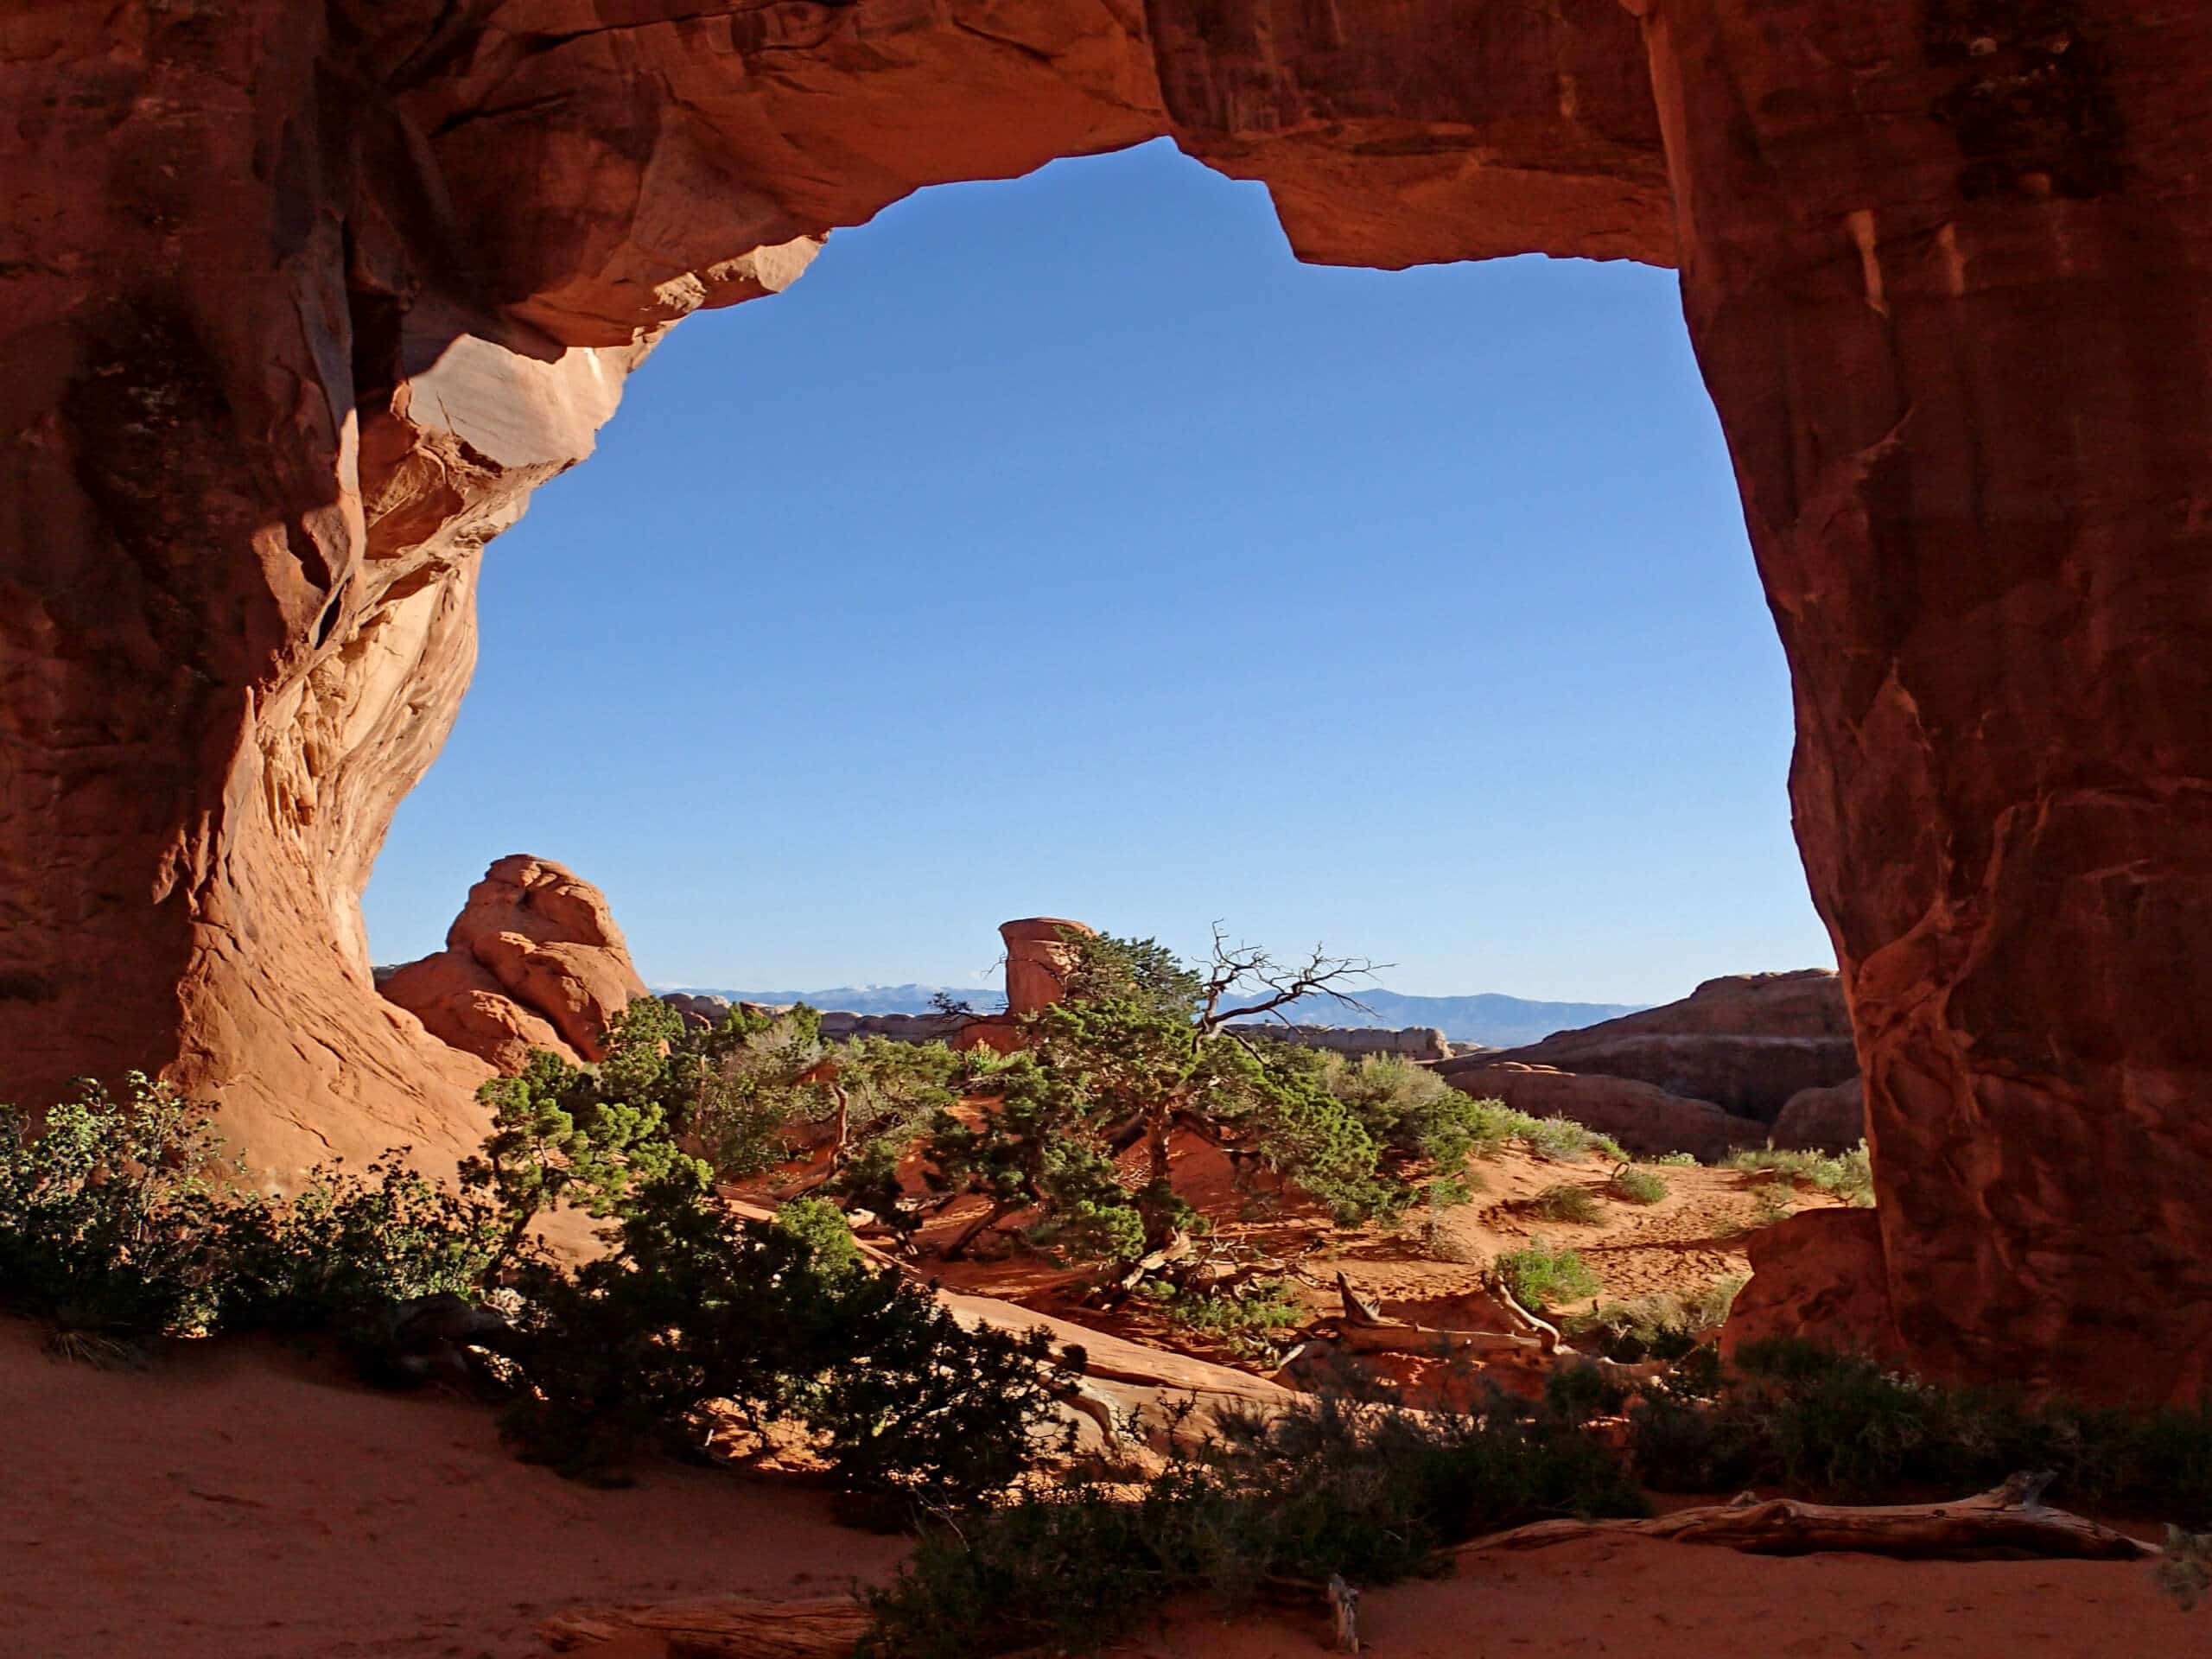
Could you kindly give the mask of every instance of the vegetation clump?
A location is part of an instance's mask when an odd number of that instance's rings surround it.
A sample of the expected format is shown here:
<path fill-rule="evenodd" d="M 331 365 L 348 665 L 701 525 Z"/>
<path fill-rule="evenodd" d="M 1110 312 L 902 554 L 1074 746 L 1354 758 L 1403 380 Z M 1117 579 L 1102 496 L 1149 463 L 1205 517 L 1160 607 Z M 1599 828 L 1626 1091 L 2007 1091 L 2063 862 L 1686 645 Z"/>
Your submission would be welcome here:
<path fill-rule="evenodd" d="M 1725 1319 L 1730 1306 L 1748 1277 L 1732 1275 L 1714 1280 L 1701 1294 L 1650 1296 L 1599 1306 L 1564 1321 L 1562 1329 L 1579 1345 L 1592 1345 L 1606 1358 L 1629 1364 L 1653 1359 L 1673 1362 L 1683 1359 L 1710 1338 Z"/>
<path fill-rule="evenodd" d="M 1671 1188 L 1665 1178 L 1651 1169 L 1630 1163 L 1619 1166 L 1607 1184 L 1607 1194 L 1621 1201 L 1639 1205 L 1649 1205 L 1659 1203 L 1669 1195 Z"/>
<path fill-rule="evenodd" d="M 1603 1219 L 1603 1205 L 1598 1196 L 1584 1186 L 1567 1182 L 1548 1186 L 1528 1204 L 1529 1211 L 1541 1218 L 1575 1224 L 1593 1224 Z"/>
<path fill-rule="evenodd" d="M 1492 1395 L 1468 1413 L 1408 1412 L 1390 1400 L 1325 1394 L 1268 1419 L 1229 1417 L 1200 1448 L 1136 1488 L 1109 1477 L 1025 1488 L 1006 1502 L 923 1531 L 914 1554 L 891 1585 L 866 1593 L 874 1624 L 861 1652 L 873 1659 L 957 1659 L 1017 1650 L 1089 1651 L 1120 1640 L 1176 1596 L 1200 1592 L 1232 1608 L 1287 1580 L 1319 1591 L 1332 1574 L 1363 1586 L 1442 1570 L 1440 1550 L 1481 1533 L 1542 1517 L 1642 1515 L 1643 1503 L 1617 1463 L 1556 1408 Z"/>
<path fill-rule="evenodd" d="M 1908 1376 L 1865 1356 L 1840 1353 L 1791 1338 L 1745 1344 L 1707 1402 L 1687 1399 L 1681 1390 L 1656 1390 L 1632 1413 L 1630 1444 L 1638 1474 L 1656 1490 L 1709 1491 L 1770 1483 L 1850 1500 L 1873 1500 L 1928 1488 L 1949 1492 L 1986 1490 L 2023 1468 L 2056 1471 L 2053 1493 L 2079 1508 L 2110 1507 L 2199 1528 L 2212 1522 L 2212 1406 L 2133 1414 L 2062 1402 L 2038 1403 L 2002 1388 L 1948 1388 Z"/>
<path fill-rule="evenodd" d="M 1732 1155 L 1726 1167 L 1743 1172 L 1766 1173 L 1773 1179 L 1796 1185 L 1808 1187 L 1857 1207 L 1871 1207 L 1875 1202 L 1870 1155 L 1863 1140 L 1854 1150 L 1839 1154 L 1807 1151 L 1786 1151 L 1770 1148 L 1742 1150 Z"/>
<path fill-rule="evenodd" d="M 1162 1306 L 1166 1319 L 1177 1327 L 1218 1339 L 1239 1357 L 1251 1357 L 1274 1352 L 1274 1338 L 1305 1324 L 1309 1317 L 1307 1310 L 1292 1295 L 1288 1283 L 1281 1280 L 1255 1280 L 1227 1293 L 1187 1290 L 1173 1292 Z"/>
<path fill-rule="evenodd" d="M 650 1449 L 697 1453 L 717 1414 L 802 1427 L 846 1488 L 887 1514 L 976 1502 L 1016 1479 L 1049 1447 L 1080 1356 L 1054 1357 L 1044 1335 L 965 1329 L 932 1294 L 894 1269 L 870 1268 L 836 1206 L 819 1199 L 794 1202 L 769 1221 L 741 1221 L 710 1196 L 707 1164 L 679 1147 L 647 1066 L 639 1102 L 609 1097 L 610 1067 L 593 1075 L 540 1054 L 522 1076 L 486 1084 L 494 1124 L 455 1192 L 425 1183 L 389 1154 L 360 1179 L 330 1166 L 288 1198 L 241 1190 L 202 1108 L 136 1076 L 123 1103 L 87 1084 L 34 1129 L 28 1114 L 0 1107 L 0 1280 L 10 1308 L 48 1320 L 62 1345 L 92 1358 L 134 1356 L 155 1340 L 246 1328 L 336 1334 L 372 1378 L 396 1381 L 422 1375 L 385 1348 L 411 1332 L 498 1356 L 473 1374 L 501 1378 L 510 1395 L 505 1428 L 523 1453 L 592 1479 L 618 1479 L 626 1461 Z M 609 1222 L 607 1255 L 571 1268 L 550 1259 L 534 1240 L 535 1223 L 564 1207 Z"/>
<path fill-rule="evenodd" d="M 1531 1308 L 1557 1309 L 1569 1303 L 1594 1297 L 1600 1288 L 1598 1280 L 1579 1254 L 1571 1249 L 1554 1247 L 1537 1238 L 1522 1249 L 1498 1255 L 1493 1267 L 1516 1300 Z"/>

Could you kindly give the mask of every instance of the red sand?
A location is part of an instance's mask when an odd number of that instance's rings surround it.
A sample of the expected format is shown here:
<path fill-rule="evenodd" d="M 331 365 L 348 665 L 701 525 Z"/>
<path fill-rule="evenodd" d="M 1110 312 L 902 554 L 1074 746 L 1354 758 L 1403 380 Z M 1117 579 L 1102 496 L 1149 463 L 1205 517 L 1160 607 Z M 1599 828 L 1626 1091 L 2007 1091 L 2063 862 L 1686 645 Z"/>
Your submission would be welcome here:
<path fill-rule="evenodd" d="M 534 1626 L 561 1607 L 750 1593 L 817 1595 L 889 1569 L 899 1542 L 832 1525 L 821 1495 L 792 1484 L 658 1465 L 627 1491 L 596 1491 L 518 1463 L 499 1445 L 490 1413 L 448 1398 L 378 1395 L 345 1383 L 329 1369 L 263 1344 L 188 1348 L 149 1373 L 104 1372 L 46 1358 L 30 1326 L 0 1319 L 0 1421 L 10 1426 L 0 1533 L 0 1656 L 26 1659 L 506 1659 L 540 1653 Z M 1901 1564 L 1845 1555 L 1770 1560 L 1707 1548 L 1611 1539 L 1533 1553 L 1465 1559 L 1455 1577 L 1370 1594 L 1363 1622 L 1372 1649 L 1385 1659 L 1511 1659 L 1520 1655 L 1617 1655 L 1627 1659 L 1840 1659 L 1860 1655 L 2072 1659 L 2212 1654 L 2212 1609 L 2187 1616 L 2156 1593 L 2143 1567 L 2046 1563 Z M 1322 1650 L 1314 1622 L 1267 1617 L 1228 1626 L 1200 1614 L 1123 1649 L 1174 1659 L 1304 1659 Z"/>
<path fill-rule="evenodd" d="M 899 1541 L 834 1525 L 819 1492 L 668 1464 L 648 1469 L 632 1489 L 596 1491 L 518 1462 L 499 1443 L 491 1412 L 448 1397 L 372 1393 L 272 1345 L 188 1344 L 151 1372 L 105 1372 L 46 1357 L 31 1325 L 0 1318 L 0 1422 L 7 1425 L 4 1505 L 0 1505 L 0 1655 L 8 1659 L 501 1659 L 543 1653 L 533 1627 L 550 1611 L 579 1602 L 672 1599 L 736 1592 L 820 1594 L 887 1567 L 902 1553 Z"/>

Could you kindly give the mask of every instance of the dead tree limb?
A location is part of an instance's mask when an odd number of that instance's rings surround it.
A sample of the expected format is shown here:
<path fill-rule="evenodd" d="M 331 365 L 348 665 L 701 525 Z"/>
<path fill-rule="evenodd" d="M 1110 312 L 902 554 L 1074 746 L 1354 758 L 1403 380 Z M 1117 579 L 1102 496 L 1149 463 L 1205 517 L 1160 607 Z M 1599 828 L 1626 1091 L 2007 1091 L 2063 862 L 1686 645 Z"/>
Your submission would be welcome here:
<path fill-rule="evenodd" d="M 1754 1554 L 1789 1555 L 1834 1551 L 1924 1560 L 2023 1557 L 2095 1560 L 2136 1560 L 2160 1557 L 2160 1548 L 2040 1501 L 2050 1476 L 2021 1473 L 1985 1493 L 1950 1503 L 1860 1507 L 1818 1504 L 1791 1499 L 1761 1500 L 1748 1492 L 1726 1504 L 1698 1507 L 1648 1520 L 1546 1521 L 1459 1545 L 1456 1554 L 1541 1548 L 1594 1536 L 1624 1535 L 1725 1547 Z"/>

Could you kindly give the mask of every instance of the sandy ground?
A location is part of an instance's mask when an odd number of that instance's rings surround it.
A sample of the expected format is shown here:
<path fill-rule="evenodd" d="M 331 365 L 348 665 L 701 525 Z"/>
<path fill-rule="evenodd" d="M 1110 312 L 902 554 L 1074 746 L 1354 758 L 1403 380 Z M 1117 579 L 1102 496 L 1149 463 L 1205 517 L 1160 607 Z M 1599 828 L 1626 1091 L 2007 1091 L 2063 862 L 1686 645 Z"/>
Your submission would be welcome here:
<path fill-rule="evenodd" d="M 499 1444 L 490 1411 L 436 1395 L 378 1395 L 270 1344 L 188 1344 L 149 1372 L 103 1371 L 46 1357 L 33 1326 L 0 1318 L 0 1424 L 4 1424 L 5 1503 L 0 1505 L 0 1655 L 8 1659 L 502 1659 L 544 1652 L 532 1631 L 548 1612 L 582 1601 L 657 1600 L 742 1592 L 818 1594 L 888 1568 L 903 1550 L 899 1541 L 833 1525 L 823 1496 L 798 1487 L 669 1465 L 650 1468 L 634 1488 L 598 1491 L 518 1462 Z"/>
<path fill-rule="evenodd" d="M 1369 1650 L 1384 1659 L 1532 1659 L 1536 1656 L 1617 1656 L 1620 1659 L 1852 1659 L 1910 1655 L 1919 1659 L 2171 1659 L 2212 1654 L 2212 1609 L 2187 1613 L 2158 1594 L 2142 1566 L 2046 1562 L 1899 1563 L 1859 1556 L 1753 1557 L 1723 1549 L 1630 1538 L 1583 1541 L 1537 1552 L 1465 1557 L 1454 1576 L 1368 1594 L 1362 1604 L 1362 1632 Z M 1325 1650 L 1318 1621 L 1234 1624 L 1190 1617 L 1128 1651 L 1167 1659 L 1306 1659 Z"/>
<path fill-rule="evenodd" d="M 510 1659 L 542 1652 L 534 1627 L 559 1609 L 739 1594 L 817 1596 L 892 1568 L 899 1541 L 834 1526 L 820 1494 L 791 1484 L 658 1466 L 629 1490 L 597 1491 L 517 1463 L 499 1446 L 488 1411 L 435 1395 L 378 1395 L 269 1344 L 190 1347 L 150 1372 L 103 1372 L 46 1357 L 31 1326 L 0 1319 L 0 1421 L 7 1423 L 5 1508 L 0 1508 L 0 1656 L 31 1659 Z M 1541 1654 L 1637 1656 L 1637 1659 L 1846 1659 L 1846 1656 L 2212 1656 L 2212 1609 L 2187 1616 L 2157 1594 L 2142 1567 L 2069 1564 L 1908 1565 L 1837 1555 L 1786 1561 L 1637 1540 L 1605 1540 L 1524 1554 L 1467 1557 L 1454 1577 L 1369 1594 L 1363 1623 L 1373 1651 L 1389 1659 L 1505 1659 Z M 1195 1609 L 1122 1649 L 1165 1659 L 1302 1659 L 1322 1650 L 1313 1620 L 1261 1616 L 1233 1623 Z"/>

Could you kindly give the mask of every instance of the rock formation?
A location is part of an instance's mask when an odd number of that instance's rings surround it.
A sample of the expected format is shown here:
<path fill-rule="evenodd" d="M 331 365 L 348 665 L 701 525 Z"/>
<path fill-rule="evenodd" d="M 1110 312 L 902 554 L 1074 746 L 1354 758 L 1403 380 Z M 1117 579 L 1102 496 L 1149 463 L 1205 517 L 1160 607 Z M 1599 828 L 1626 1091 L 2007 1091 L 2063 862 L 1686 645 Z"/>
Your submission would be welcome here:
<path fill-rule="evenodd" d="M 1825 1088 L 1807 1089 L 1790 1097 L 1774 1121 L 1770 1143 L 1778 1149 L 1839 1152 L 1855 1147 L 1866 1138 L 1866 1116 L 1862 1081 L 1856 1077 Z"/>
<path fill-rule="evenodd" d="M 1834 973 L 1810 969 L 1796 972 L 1729 976 L 1706 982 L 1681 1001 L 1571 1032 L 1555 1033 L 1538 1043 L 1476 1057 L 1480 1064 L 1516 1063 L 1580 1073 L 1639 1079 L 1676 1096 L 1709 1102 L 1732 1114 L 1772 1122 L 1788 1101 L 1807 1089 L 1827 1086 L 1856 1075 L 1857 1059 L 1840 979 Z"/>
<path fill-rule="evenodd" d="M 1885 1361 L 1906 1361 L 1883 1268 L 1884 1245 L 1880 1219 L 1874 1211 L 1854 1208 L 1814 1210 L 1793 1216 L 1752 1234 L 1747 1247 L 1752 1275 L 1738 1294 L 1722 1332 L 1721 1348 L 1728 1357 L 1745 1342 L 1776 1337 L 1808 1338 L 1843 1350 L 1862 1351 Z"/>
<path fill-rule="evenodd" d="M 1389 1055 L 1426 1063 L 1440 1062 L 1452 1058 L 1455 1050 L 1439 1028 L 1422 1027 L 1395 1028 L 1255 1023 L 1234 1025 L 1226 1029 L 1245 1037 L 1273 1039 L 1355 1057 Z"/>
<path fill-rule="evenodd" d="M 1022 1039 L 1016 1023 L 1020 1017 L 1061 1000 L 1067 975 L 1076 963 L 1077 953 L 1067 941 L 1070 936 L 1093 936 L 1096 931 L 1084 923 L 1053 918 L 1030 918 L 1003 923 L 999 930 L 1006 948 L 1005 973 L 1007 1007 L 1003 1014 L 982 1016 L 965 1022 L 950 1036 L 954 1047 L 988 1047 L 1004 1053 L 1021 1046 Z"/>
<path fill-rule="evenodd" d="M 646 993 L 603 893 L 557 863 L 516 854 L 498 861 L 471 891 L 447 934 L 447 949 L 382 976 L 379 988 L 385 997 L 416 1015 L 431 1035 L 511 1076 L 521 1072 L 532 1049 L 548 1049 L 575 1063 L 603 1058 L 601 1034 L 615 1015 Z"/>
<path fill-rule="evenodd" d="M 1733 1150 L 1765 1144 L 1766 1128 L 1754 1120 L 1730 1114 L 1711 1102 L 1677 1096 L 1642 1080 L 1596 1073 L 1577 1074 L 1547 1066 L 1478 1057 L 1475 1063 L 1439 1069 L 1450 1084 L 1476 1098 L 1495 1099 L 1533 1116 L 1567 1118 L 1611 1138 L 1628 1152 L 1644 1156 L 1685 1151 L 1704 1162 L 1719 1161 Z"/>
<path fill-rule="evenodd" d="M 992 177 L 1169 133 L 1193 156 L 1266 186 L 1303 257 L 1381 266 L 1535 251 L 1675 263 L 1794 685 L 1794 822 L 1853 1015 L 1881 1194 L 1878 1255 L 1906 1353 L 1923 1366 L 2153 1397 L 2199 1385 L 2190 1356 L 2212 1350 L 2212 11 L 2197 0 L 1408 0 L 1361 8 L 1230 0 L 746 3 L 270 0 L 68 7 L 16 3 L 0 18 L 0 158 L 12 192 L 0 237 L 0 1088 L 39 1099 L 78 1072 L 155 1065 L 295 1159 L 344 1139 L 470 1139 L 469 1065 L 374 996 L 357 900 L 394 805 L 437 753 L 470 671 L 479 555 L 542 481 L 585 456 L 628 371 L 688 312 L 774 293 L 828 232 L 933 181 Z"/>

